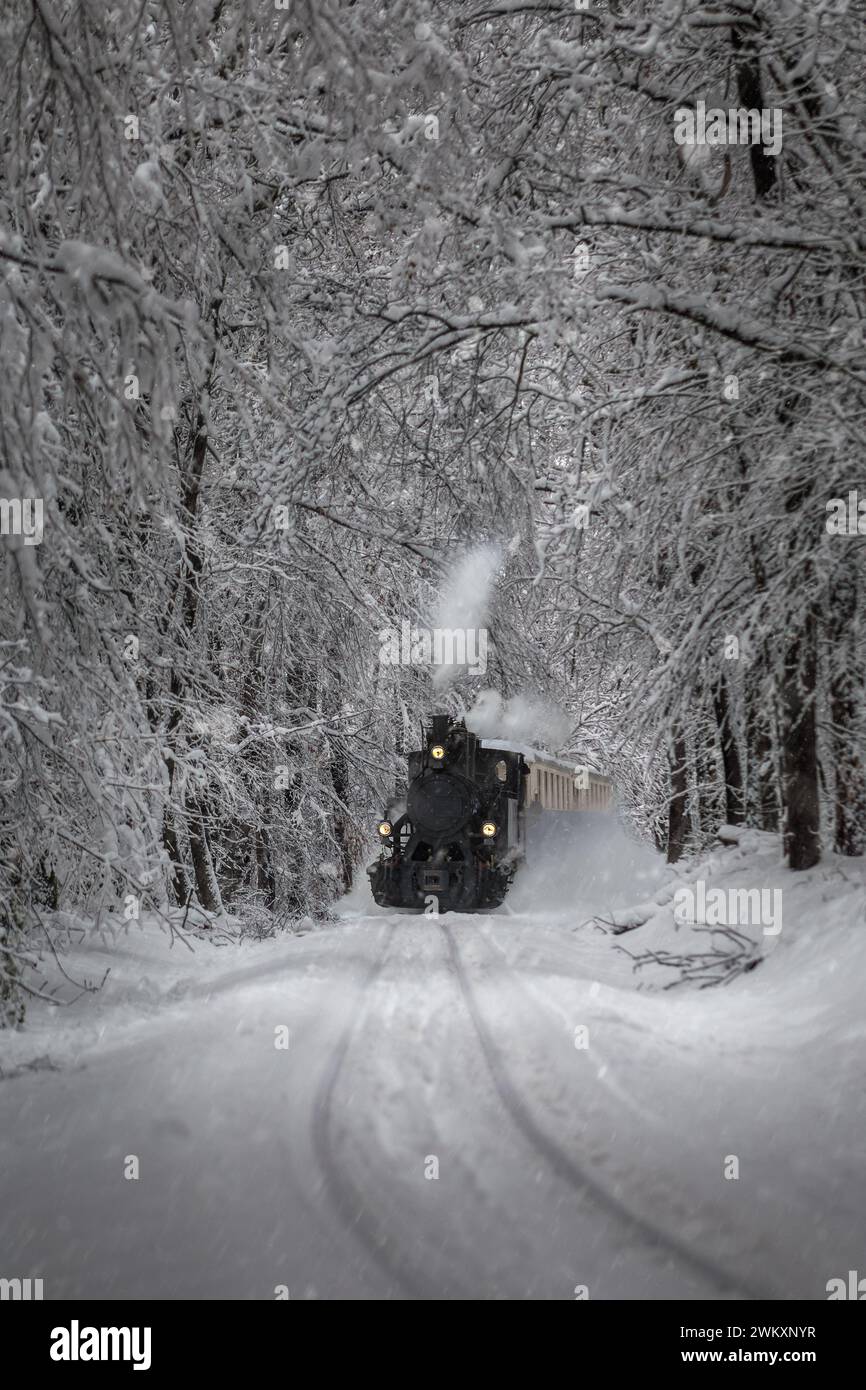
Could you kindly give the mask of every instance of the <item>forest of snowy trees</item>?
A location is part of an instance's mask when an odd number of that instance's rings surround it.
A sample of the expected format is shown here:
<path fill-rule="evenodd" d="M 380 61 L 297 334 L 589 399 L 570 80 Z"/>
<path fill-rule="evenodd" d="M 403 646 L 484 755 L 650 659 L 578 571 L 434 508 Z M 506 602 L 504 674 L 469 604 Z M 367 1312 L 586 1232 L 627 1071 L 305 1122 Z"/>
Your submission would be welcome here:
<path fill-rule="evenodd" d="M 430 709 L 468 710 L 480 684 L 563 710 L 570 732 L 550 752 L 591 759 L 614 777 L 626 816 L 674 860 L 707 846 L 723 821 L 780 833 L 791 869 L 866 850 L 865 752 L 866 414 L 866 4 L 848 0 L 17 0 L 0 15 L 2 170 L 0 177 L 0 571 L 0 1011 L 6 1024 L 21 1020 L 27 964 L 48 945 L 51 912 L 185 907 L 281 922 L 327 910 L 370 849 L 370 830 Z M 461 554 L 494 548 L 488 673 L 435 688 L 424 669 L 380 663 L 380 630 L 431 618 Z M 677 142 L 677 111 L 773 111 L 780 145 Z"/>

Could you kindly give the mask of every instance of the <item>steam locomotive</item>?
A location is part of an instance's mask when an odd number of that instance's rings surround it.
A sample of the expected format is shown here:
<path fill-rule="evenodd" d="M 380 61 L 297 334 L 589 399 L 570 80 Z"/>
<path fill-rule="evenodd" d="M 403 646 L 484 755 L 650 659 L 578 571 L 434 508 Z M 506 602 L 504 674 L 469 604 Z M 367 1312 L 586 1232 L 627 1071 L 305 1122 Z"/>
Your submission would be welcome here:
<path fill-rule="evenodd" d="M 488 909 L 501 904 L 523 854 L 525 842 L 524 810 L 529 766 L 521 751 L 485 747 L 463 724 L 443 715 L 434 715 L 423 748 L 408 755 L 408 790 L 405 805 L 378 825 L 382 852 L 368 868 L 374 900 L 383 907 L 422 908 L 434 897 L 441 912 Z"/>

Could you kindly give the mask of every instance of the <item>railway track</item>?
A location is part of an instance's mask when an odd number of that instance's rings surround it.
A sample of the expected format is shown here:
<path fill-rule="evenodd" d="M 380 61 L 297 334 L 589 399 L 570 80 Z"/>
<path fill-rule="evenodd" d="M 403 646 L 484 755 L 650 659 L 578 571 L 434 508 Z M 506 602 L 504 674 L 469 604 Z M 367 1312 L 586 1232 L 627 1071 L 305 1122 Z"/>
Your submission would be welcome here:
<path fill-rule="evenodd" d="M 357 1238 L 380 1270 L 395 1283 L 398 1296 L 407 1295 L 420 1301 L 441 1298 L 440 1287 L 402 1251 L 397 1239 L 384 1228 L 357 1182 L 350 1177 L 334 1141 L 335 1119 L 335 1099 L 338 1083 L 345 1074 L 347 1057 L 364 1024 L 370 1005 L 370 998 L 386 966 L 390 949 L 398 926 L 396 922 L 386 928 L 381 947 L 362 981 L 359 993 L 359 1006 L 333 1050 L 314 1099 L 312 1118 L 312 1144 L 329 1197 L 341 1221 Z"/>

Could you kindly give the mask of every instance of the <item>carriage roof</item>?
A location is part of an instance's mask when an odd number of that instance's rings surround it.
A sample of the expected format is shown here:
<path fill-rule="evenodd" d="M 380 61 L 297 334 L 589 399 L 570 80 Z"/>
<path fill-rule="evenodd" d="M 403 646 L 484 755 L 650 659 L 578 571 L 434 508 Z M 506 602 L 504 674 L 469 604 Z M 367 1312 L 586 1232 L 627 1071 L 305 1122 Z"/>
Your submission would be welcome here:
<path fill-rule="evenodd" d="M 555 757 L 542 750 L 505 739 L 479 739 L 482 748 L 522 755 L 528 764 L 541 766 L 557 771 L 573 775 L 578 767 L 587 767 L 591 775 L 599 780 L 608 781 L 606 777 L 590 764 L 585 762 L 580 763 Z"/>

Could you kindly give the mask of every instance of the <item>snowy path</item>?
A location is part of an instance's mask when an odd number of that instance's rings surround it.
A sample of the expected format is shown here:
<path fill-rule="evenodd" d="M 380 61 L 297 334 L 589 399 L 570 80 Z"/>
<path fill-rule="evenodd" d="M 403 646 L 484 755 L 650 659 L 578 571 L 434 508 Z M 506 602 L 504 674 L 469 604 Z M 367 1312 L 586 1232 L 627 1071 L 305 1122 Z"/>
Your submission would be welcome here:
<path fill-rule="evenodd" d="M 0 1248 L 4 1275 L 42 1277 L 50 1297 L 272 1298 L 280 1284 L 295 1298 L 455 1297 L 571 1299 L 582 1284 L 594 1298 L 823 1297 L 827 1278 L 863 1265 L 864 1222 L 856 1157 L 847 1151 L 828 1058 L 775 1026 L 772 1011 L 788 1009 L 783 994 L 660 995 L 636 992 L 628 960 L 592 927 L 575 933 L 512 911 L 485 917 L 358 916 L 341 927 L 259 947 L 260 963 L 218 974 L 114 1040 L 84 1049 L 70 1069 L 16 1075 L 0 1084 Z M 739 1155 L 741 1180 L 724 1180 L 725 1157 Z M 139 1180 L 123 1177 L 127 1155 L 140 1159 Z M 275 1029 L 289 1028 L 289 1049 L 275 1047 Z M 574 1047 L 578 1027 L 589 1028 L 589 1047 Z"/>
<path fill-rule="evenodd" d="M 5 1197 L 4 1268 L 29 1268 L 35 1260 L 53 1296 L 272 1297 L 276 1284 L 287 1284 L 293 1296 L 571 1296 L 578 1282 L 598 1294 L 719 1293 L 719 1284 L 653 1232 L 652 1224 L 627 1218 L 616 1198 L 583 1177 L 578 1162 L 537 1127 L 477 1002 L 490 986 L 490 964 L 467 964 L 481 920 L 444 925 L 421 918 L 362 922 L 327 940 L 308 939 L 287 968 L 274 967 L 267 980 L 222 990 L 143 1040 L 109 1053 L 70 1075 L 45 1074 L 9 1081 L 0 1099 L 3 1133 L 25 1126 L 34 1144 L 3 1167 Z M 141 1163 L 138 1182 L 123 1178 L 124 1159 L 134 1153 Z M 274 1029 L 284 1023 L 291 1031 L 288 1051 L 274 1047 Z M 425 1161 L 439 1160 L 439 1179 L 425 1179 Z"/>

